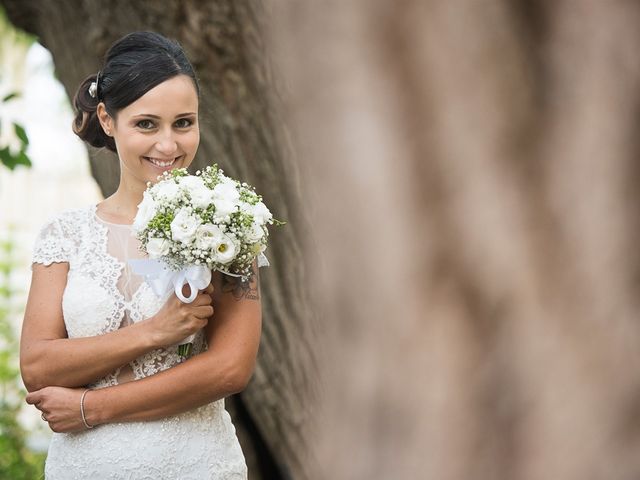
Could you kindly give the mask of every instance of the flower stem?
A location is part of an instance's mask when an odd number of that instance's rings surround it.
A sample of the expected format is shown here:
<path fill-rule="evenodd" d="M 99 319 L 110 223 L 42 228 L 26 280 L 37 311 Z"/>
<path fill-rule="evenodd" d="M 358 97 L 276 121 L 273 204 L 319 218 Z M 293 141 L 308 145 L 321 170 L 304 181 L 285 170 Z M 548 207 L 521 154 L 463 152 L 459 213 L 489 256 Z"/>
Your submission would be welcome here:
<path fill-rule="evenodd" d="M 182 344 L 178 346 L 178 354 L 182 357 L 188 357 L 191 353 L 193 344 L 191 343 L 185 343 L 187 344 Z"/>

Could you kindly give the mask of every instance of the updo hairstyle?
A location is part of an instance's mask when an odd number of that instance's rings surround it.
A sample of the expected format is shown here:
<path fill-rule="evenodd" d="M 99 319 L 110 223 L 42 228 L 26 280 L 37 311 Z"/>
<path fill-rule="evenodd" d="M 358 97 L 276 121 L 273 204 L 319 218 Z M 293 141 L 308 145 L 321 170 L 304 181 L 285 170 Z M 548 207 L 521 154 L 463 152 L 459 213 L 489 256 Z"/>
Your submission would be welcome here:
<path fill-rule="evenodd" d="M 74 95 L 73 104 L 76 113 L 72 126 L 74 133 L 87 143 L 98 148 L 105 147 L 116 153 L 115 141 L 103 131 L 96 113 L 97 105 L 103 101 L 108 114 L 115 119 L 118 111 L 124 108 L 164 81 L 180 74 L 188 75 L 192 80 L 199 96 L 199 86 L 193 68 L 179 43 L 154 32 L 143 31 L 127 34 L 112 45 L 105 55 L 103 66 L 97 74 L 92 74 L 83 80 Z M 92 82 L 97 82 L 94 98 L 89 91 Z"/>

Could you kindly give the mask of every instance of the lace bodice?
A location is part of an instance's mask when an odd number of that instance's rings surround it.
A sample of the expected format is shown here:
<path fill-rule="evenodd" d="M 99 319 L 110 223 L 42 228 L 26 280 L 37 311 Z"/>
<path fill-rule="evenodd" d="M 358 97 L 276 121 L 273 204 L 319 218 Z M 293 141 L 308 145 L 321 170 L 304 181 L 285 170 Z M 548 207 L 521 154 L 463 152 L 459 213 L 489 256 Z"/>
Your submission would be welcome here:
<path fill-rule="evenodd" d="M 104 334 L 154 315 L 169 297 L 158 298 L 140 276 L 133 273 L 127 263 L 128 259 L 145 257 L 139 248 L 140 242 L 132 235 L 130 225 L 109 223 L 99 217 L 95 205 L 87 209 L 71 210 L 62 213 L 45 224 L 38 235 L 32 261 L 48 265 L 54 262 L 69 262 L 69 272 L 62 302 L 64 320 L 69 338 L 93 336 Z M 91 387 L 98 388 L 145 377 L 174 366 L 184 360 L 176 353 L 175 346 L 151 351 L 94 383 Z M 193 354 L 197 354 L 207 348 L 203 333 L 199 331 L 194 341 Z"/>
<path fill-rule="evenodd" d="M 246 465 L 230 417 L 224 408 L 224 400 L 219 400 L 194 410 L 153 422 L 135 422 L 101 425 L 91 430 L 72 434 L 53 434 L 46 465 L 45 478 L 50 480 L 83 478 L 106 479 L 246 479 Z M 102 335 L 150 317 L 158 311 L 168 298 L 157 297 L 145 282 L 131 271 L 127 263 L 130 258 L 143 258 L 138 241 L 132 234 L 130 226 L 110 223 L 97 216 L 96 206 L 66 211 L 49 220 L 41 229 L 34 245 L 33 262 L 48 265 L 55 262 L 69 262 L 67 282 L 62 299 L 62 310 L 68 338 Z M 94 388 L 102 388 L 150 376 L 174 366 L 185 360 L 177 355 L 177 345 L 151 351 L 90 385 Z M 192 355 L 196 355 L 207 349 L 203 333 L 199 331 L 193 343 Z"/>

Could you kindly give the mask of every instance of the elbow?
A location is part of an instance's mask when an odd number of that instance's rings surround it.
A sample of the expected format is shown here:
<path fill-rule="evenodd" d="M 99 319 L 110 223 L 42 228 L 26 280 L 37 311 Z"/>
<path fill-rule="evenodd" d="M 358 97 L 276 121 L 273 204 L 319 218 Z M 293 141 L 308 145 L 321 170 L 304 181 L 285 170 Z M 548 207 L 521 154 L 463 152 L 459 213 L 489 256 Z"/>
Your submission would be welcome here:
<path fill-rule="evenodd" d="M 23 383 L 26 389 L 30 393 L 34 391 L 39 390 L 47 386 L 44 381 L 41 368 L 35 358 L 28 358 L 21 354 L 20 361 L 20 372 Z"/>
<path fill-rule="evenodd" d="M 26 389 L 29 393 L 33 392 L 42 388 L 45 386 L 38 377 L 33 368 L 28 368 L 21 364 L 20 371 L 23 383 Z"/>
<path fill-rule="evenodd" d="M 242 392 L 246 388 L 250 381 L 254 371 L 253 365 L 250 367 L 246 367 L 236 366 L 236 368 L 230 369 L 229 375 L 227 377 L 227 386 L 230 393 L 228 394 L 236 394 Z"/>

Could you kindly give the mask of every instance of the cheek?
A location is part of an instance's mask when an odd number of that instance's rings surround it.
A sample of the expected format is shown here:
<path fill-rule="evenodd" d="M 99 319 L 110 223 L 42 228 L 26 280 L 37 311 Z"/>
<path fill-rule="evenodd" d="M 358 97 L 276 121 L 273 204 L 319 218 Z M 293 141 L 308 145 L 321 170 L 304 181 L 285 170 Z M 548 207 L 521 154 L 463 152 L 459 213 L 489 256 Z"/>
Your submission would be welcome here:
<path fill-rule="evenodd" d="M 198 148 L 199 143 L 200 139 L 200 135 L 198 130 L 194 131 L 194 132 L 190 133 L 187 140 L 189 144 L 190 148 L 194 150 Z"/>
<path fill-rule="evenodd" d="M 134 132 L 126 134 L 120 136 L 117 143 L 119 152 L 127 155 L 136 156 L 140 155 L 149 149 L 150 141 L 148 138 L 143 135 L 138 134 Z"/>

